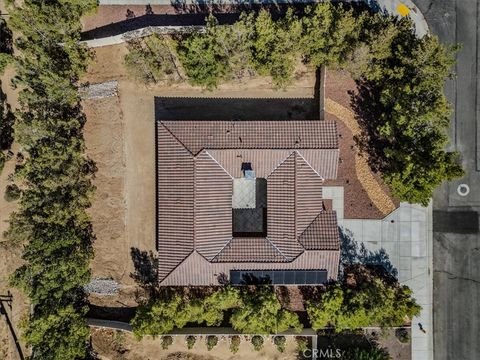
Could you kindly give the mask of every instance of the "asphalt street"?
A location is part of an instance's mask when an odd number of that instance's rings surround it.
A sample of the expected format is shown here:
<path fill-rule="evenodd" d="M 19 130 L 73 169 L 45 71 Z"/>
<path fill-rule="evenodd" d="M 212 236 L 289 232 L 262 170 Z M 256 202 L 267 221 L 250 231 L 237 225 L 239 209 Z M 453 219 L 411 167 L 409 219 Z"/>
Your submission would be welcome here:
<path fill-rule="evenodd" d="M 448 83 L 446 87 L 447 96 L 454 107 L 450 132 L 451 143 L 449 148 L 461 152 L 462 162 L 467 173 L 464 178 L 445 184 L 436 192 L 433 203 L 434 212 L 433 223 L 434 237 L 433 241 L 434 301 L 433 317 L 434 329 L 434 359 L 439 360 L 480 360 L 480 246 L 479 225 L 480 199 L 480 74 L 480 0 L 414 0 L 425 16 L 432 32 L 438 36 L 443 43 L 460 43 L 462 47 L 457 56 L 456 78 Z M 463 196 L 457 191 L 460 184 L 466 184 L 460 190 L 467 194 Z"/>

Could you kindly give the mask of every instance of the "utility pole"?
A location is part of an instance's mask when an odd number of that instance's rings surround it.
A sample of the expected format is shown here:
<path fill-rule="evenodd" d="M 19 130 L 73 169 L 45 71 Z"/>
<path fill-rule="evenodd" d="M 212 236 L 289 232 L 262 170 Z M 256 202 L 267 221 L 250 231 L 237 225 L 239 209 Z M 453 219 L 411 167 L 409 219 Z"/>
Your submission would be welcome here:
<path fill-rule="evenodd" d="M 14 329 L 11 321 L 8 314 L 7 309 L 4 304 L 7 304 L 9 310 L 12 311 L 12 307 L 13 297 L 9 290 L 6 295 L 0 295 L 0 316 L 4 316 L 6 322 L 11 334 L 17 350 L 18 355 L 20 360 L 25 360 L 20 343 Z"/>

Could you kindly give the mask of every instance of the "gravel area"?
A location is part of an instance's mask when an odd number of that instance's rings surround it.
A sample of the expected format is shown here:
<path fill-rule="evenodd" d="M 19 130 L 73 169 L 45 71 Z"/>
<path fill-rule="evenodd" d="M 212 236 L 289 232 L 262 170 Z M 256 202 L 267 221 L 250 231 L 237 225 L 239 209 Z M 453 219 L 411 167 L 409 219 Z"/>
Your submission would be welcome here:
<path fill-rule="evenodd" d="M 119 284 L 115 280 L 109 279 L 105 279 L 93 278 L 91 282 L 84 287 L 85 291 L 90 294 L 107 295 L 114 295 L 118 293 L 119 288 Z"/>

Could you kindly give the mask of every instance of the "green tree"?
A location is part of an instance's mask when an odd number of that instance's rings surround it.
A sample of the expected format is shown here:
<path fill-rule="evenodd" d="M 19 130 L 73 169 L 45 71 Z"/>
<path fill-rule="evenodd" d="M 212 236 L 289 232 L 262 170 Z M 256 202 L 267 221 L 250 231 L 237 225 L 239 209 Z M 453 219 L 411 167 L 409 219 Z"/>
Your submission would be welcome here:
<path fill-rule="evenodd" d="M 37 313 L 26 319 L 20 324 L 24 332 L 24 339 L 33 349 L 34 358 L 49 360 L 61 360 L 66 359 L 79 360 L 87 358 L 87 345 L 90 334 L 88 327 L 86 325 L 84 316 L 88 310 L 84 307 L 77 308 L 68 304 L 66 307 L 58 307 L 47 314 Z"/>
<path fill-rule="evenodd" d="M 177 316 L 183 307 L 184 306 L 184 302 L 178 294 L 170 298 L 153 301 L 145 305 L 142 305 L 137 308 L 135 315 L 131 322 L 133 329 L 133 333 L 139 340 L 145 335 L 151 335 L 153 336 L 167 333 L 173 330 L 176 325 L 177 320 Z M 179 323 L 184 324 L 184 320 L 183 316 Z"/>
<path fill-rule="evenodd" d="M 236 330 L 242 333 L 255 334 L 274 334 L 285 331 L 292 327 L 297 332 L 301 331 L 302 327 L 296 314 L 288 310 L 283 309 L 277 297 L 270 287 L 266 286 L 259 286 L 252 292 L 247 291 L 243 292 L 242 297 L 243 305 L 239 308 L 234 309 L 233 313 L 230 320 L 232 327 Z"/>
<path fill-rule="evenodd" d="M 291 10 L 288 11 L 286 16 L 278 20 L 273 20 L 270 13 L 266 10 L 262 9 L 259 13 L 255 21 L 254 27 L 255 29 L 252 41 L 252 59 L 255 69 L 262 75 L 268 75 L 272 77 L 274 83 L 277 87 L 282 88 L 292 82 L 296 59 L 298 61 L 299 54 L 298 43 L 300 39 L 300 23 Z"/>
<path fill-rule="evenodd" d="M 313 6 L 307 7 L 305 11 L 306 15 L 302 19 L 302 27 L 301 48 L 309 63 L 315 66 L 319 66 L 323 65 L 331 67 L 340 67 L 348 57 L 352 54 L 356 47 L 363 23 L 365 15 L 362 13 L 355 15 L 352 8 L 347 9 L 343 4 L 334 4 L 330 2 L 325 2 Z"/>
<path fill-rule="evenodd" d="M 217 326 L 221 324 L 224 318 L 224 312 L 231 309 L 239 307 L 242 304 L 240 295 L 240 291 L 236 288 L 231 286 L 228 286 L 217 291 L 206 297 L 203 301 L 203 311 L 202 319 L 206 322 L 207 326 Z"/>
<path fill-rule="evenodd" d="M 320 301 L 310 301 L 307 306 L 307 312 L 313 329 L 318 330 L 328 326 L 333 326 L 337 332 L 349 329 L 355 329 L 370 326 L 390 327 L 403 325 L 406 318 L 411 318 L 419 314 L 421 308 L 412 297 L 412 291 L 406 286 L 402 286 L 390 279 L 383 278 L 368 269 L 361 266 L 353 266 L 354 271 L 349 272 L 343 284 L 338 283 L 328 287 L 321 297 Z M 352 280 L 356 284 L 352 287 Z"/>
<path fill-rule="evenodd" d="M 177 51 L 178 55 L 189 81 L 193 85 L 197 85 L 209 89 L 217 87 L 221 80 L 229 77 L 231 73 L 231 69 L 228 64 L 228 58 L 222 46 L 217 40 L 217 30 L 218 26 L 217 21 L 211 14 L 207 20 L 206 32 L 202 33 L 195 33 L 180 40 L 177 44 Z"/>
<path fill-rule="evenodd" d="M 280 353 L 284 353 L 286 346 L 286 340 L 285 336 L 275 336 L 274 339 L 274 343 L 277 349 Z"/>

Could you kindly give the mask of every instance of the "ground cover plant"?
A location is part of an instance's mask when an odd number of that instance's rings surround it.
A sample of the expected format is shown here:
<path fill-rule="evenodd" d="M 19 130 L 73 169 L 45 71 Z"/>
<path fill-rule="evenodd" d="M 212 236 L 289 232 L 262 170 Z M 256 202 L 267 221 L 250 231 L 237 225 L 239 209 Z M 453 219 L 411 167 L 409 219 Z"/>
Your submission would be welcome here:
<path fill-rule="evenodd" d="M 179 64 L 191 84 L 210 89 L 233 78 L 256 74 L 271 76 L 273 83 L 280 89 L 293 82 L 294 68 L 300 61 L 314 68 L 324 65 L 331 69 L 347 70 L 357 82 L 358 90 L 352 97 L 352 104 L 363 133 L 356 139 L 361 150 L 368 154 L 371 170 L 379 172 L 398 200 L 427 205 L 436 187 L 444 180 L 450 180 L 463 175 L 457 153 L 443 151 L 448 140 L 447 131 L 451 110 L 443 91 L 445 80 L 453 76 L 452 69 L 456 47 L 440 44 L 435 36 L 429 35 L 420 38 L 416 36 L 412 22 L 406 18 L 400 19 L 336 3 L 325 2 L 299 10 L 295 13 L 290 9 L 282 16 L 273 18 L 267 10 L 242 14 L 237 22 L 231 25 L 220 25 L 212 15 L 207 20 L 206 31 L 176 36 L 171 43 L 171 51 L 177 53 Z M 159 57 L 154 54 L 151 61 Z"/>
<path fill-rule="evenodd" d="M 18 211 L 11 215 L 7 239 L 13 243 L 23 246 L 23 265 L 12 274 L 10 283 L 26 292 L 32 305 L 32 310 L 21 324 L 24 339 L 36 359 L 85 359 L 89 352 L 88 347 L 89 331 L 84 317 L 87 311 L 83 287 L 90 279 L 89 261 L 92 257 L 92 230 L 89 217 L 86 212 L 94 189 L 91 184 L 91 176 L 95 165 L 84 156 L 84 141 L 82 133 L 85 118 L 81 111 L 80 100 L 77 88 L 79 77 L 85 71 L 88 53 L 79 43 L 81 25 L 80 18 L 84 12 L 95 8 L 96 1 L 72 1 L 68 0 L 50 1 L 27 0 L 17 7 L 11 4 L 9 26 L 19 34 L 15 45 L 19 52 L 15 56 L 16 75 L 14 85 L 20 87 L 19 102 L 20 108 L 15 123 L 15 139 L 24 151 L 25 163 L 15 171 L 15 177 L 22 186 L 22 195 L 19 201 Z"/>

